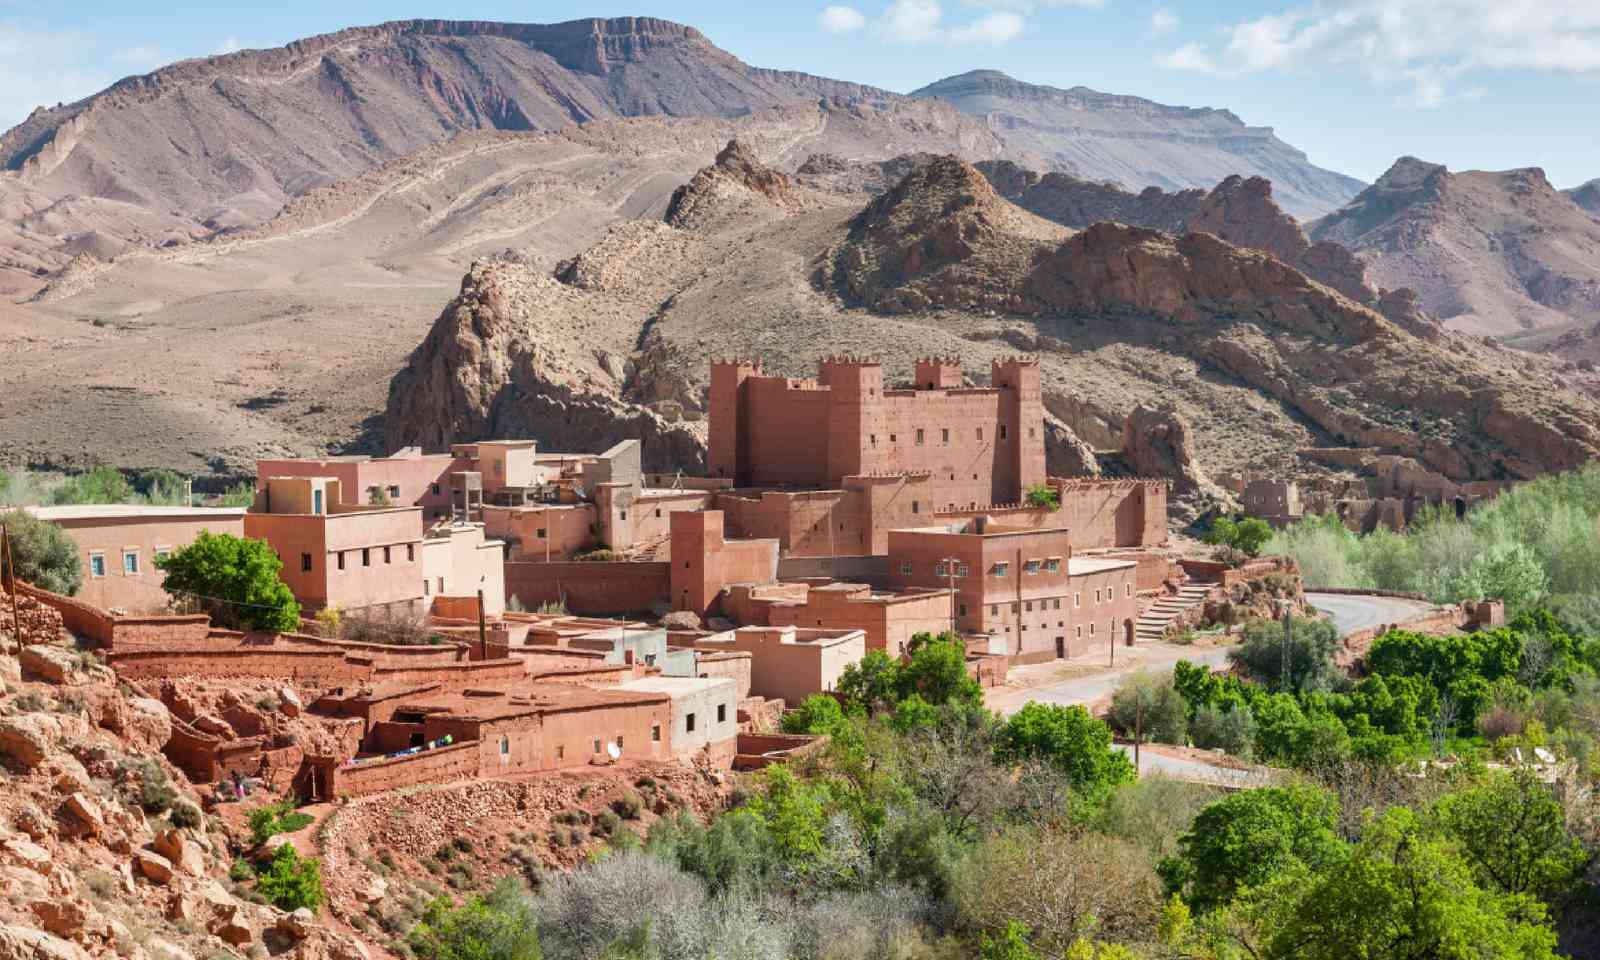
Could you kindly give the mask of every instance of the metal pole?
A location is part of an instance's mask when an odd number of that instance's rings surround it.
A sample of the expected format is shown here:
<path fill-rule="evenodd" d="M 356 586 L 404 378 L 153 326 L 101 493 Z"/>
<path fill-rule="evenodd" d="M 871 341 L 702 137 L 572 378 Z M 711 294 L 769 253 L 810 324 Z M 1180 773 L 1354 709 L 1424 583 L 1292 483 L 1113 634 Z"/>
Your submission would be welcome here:
<path fill-rule="evenodd" d="M 946 558 L 948 578 L 951 594 L 950 602 L 951 614 L 951 633 L 954 637 L 957 633 L 956 618 L 956 597 L 954 585 L 955 558 Z"/>
<path fill-rule="evenodd" d="M 480 645 L 480 659 L 487 661 L 486 631 L 484 607 L 484 593 L 480 587 L 477 591 L 478 611 L 478 630 Z"/>
<path fill-rule="evenodd" d="M 1292 616 L 1290 606 L 1285 602 L 1282 619 L 1281 677 L 1281 685 L 1284 692 L 1289 692 L 1289 677 L 1290 645 L 1292 634 Z"/>
<path fill-rule="evenodd" d="M 6 572 L 6 580 L 10 595 L 10 603 L 13 620 L 13 633 L 17 649 L 20 653 L 23 643 L 22 627 L 18 612 L 15 564 L 11 549 L 8 528 L 0 525 L 0 549 L 3 549 L 3 559 Z"/>
<path fill-rule="evenodd" d="M 1136 701 L 1136 715 L 1135 734 L 1134 755 L 1136 776 L 1138 772 L 1140 764 L 1140 747 L 1142 740 L 1142 695 Z"/>

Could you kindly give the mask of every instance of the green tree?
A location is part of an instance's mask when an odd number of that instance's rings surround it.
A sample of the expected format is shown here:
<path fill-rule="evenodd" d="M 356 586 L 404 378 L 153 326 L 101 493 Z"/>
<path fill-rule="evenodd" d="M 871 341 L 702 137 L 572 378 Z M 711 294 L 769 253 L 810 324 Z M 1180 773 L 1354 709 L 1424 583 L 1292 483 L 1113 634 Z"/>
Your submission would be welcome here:
<path fill-rule="evenodd" d="M 837 685 L 838 691 L 853 707 L 858 706 L 869 715 L 881 708 L 893 709 L 898 697 L 900 664 L 880 649 L 867 650 L 859 661 L 846 666 Z"/>
<path fill-rule="evenodd" d="M 303 907 L 316 909 L 325 899 L 320 870 L 320 861 L 316 858 L 301 858 L 292 843 L 285 843 L 278 848 L 266 869 L 260 873 L 257 889 L 267 900 L 280 909 L 290 911 Z"/>
<path fill-rule="evenodd" d="M 298 629 L 300 608 L 288 587 L 278 578 L 283 564 L 265 541 L 201 532 L 193 543 L 155 562 L 166 574 L 162 587 L 173 595 L 194 597 L 218 624 L 244 627 L 266 631 L 286 632 Z"/>
<path fill-rule="evenodd" d="M 1435 806 L 1434 815 L 1445 834 L 1455 839 L 1481 885 L 1505 894 L 1531 894 L 1548 900 L 1569 888 L 1590 862 L 1583 844 L 1568 832 L 1563 806 L 1534 772 L 1520 767 L 1513 771 L 1491 771 L 1481 785 L 1444 796 Z"/>
<path fill-rule="evenodd" d="M 827 694 L 819 693 L 808 696 L 795 711 L 786 713 L 782 719 L 782 728 L 785 733 L 798 734 L 832 734 L 845 720 L 845 715 L 837 699 Z"/>
<path fill-rule="evenodd" d="M 1179 842 L 1180 854 L 1162 861 L 1159 870 L 1170 891 L 1182 894 L 1193 908 L 1202 912 L 1223 907 L 1243 889 L 1261 887 L 1297 865 L 1317 869 L 1338 861 L 1344 852 L 1334 829 L 1338 808 L 1331 794 L 1311 786 L 1298 784 L 1242 791 L 1205 807 Z"/>
<path fill-rule="evenodd" d="M 56 524 L 36 517 L 25 510 L 20 509 L 0 514 L 0 526 L 4 526 L 9 536 L 16 577 L 42 589 L 68 596 L 75 595 L 81 586 L 83 577 L 82 564 L 76 543 Z"/>
<path fill-rule="evenodd" d="M 999 732 L 995 755 L 1004 762 L 1043 762 L 1061 771 L 1074 789 L 1093 798 L 1103 798 L 1112 788 L 1135 779 L 1132 763 L 1126 755 L 1112 747 L 1111 730 L 1080 705 L 1065 706 L 1030 702 L 1012 716 Z"/>
<path fill-rule="evenodd" d="M 1271 934 L 1269 956 L 1286 960 L 1343 960 L 1362 958 L 1393 960 L 1544 960 L 1555 957 L 1556 937 L 1546 922 L 1543 906 L 1527 897 L 1489 892 L 1475 884 L 1471 870 L 1446 842 L 1430 836 L 1418 817 L 1406 807 L 1391 808 L 1368 825 L 1360 845 L 1349 856 L 1326 865 L 1309 882 L 1297 877 L 1260 892 L 1263 898 L 1281 898 L 1288 908 L 1277 912 L 1281 925 Z"/>
<path fill-rule="evenodd" d="M 470 897 L 458 909 L 448 897 L 439 897 L 429 904 L 423 916 L 405 939 L 415 956 L 426 960 L 540 960 L 542 954 L 537 933 L 537 918 L 526 897 L 514 881 L 506 877 L 487 895 Z"/>
<path fill-rule="evenodd" d="M 51 503 L 58 505 L 89 504 L 116 504 L 133 502 L 136 498 L 135 491 L 121 472 L 112 467 L 102 465 L 80 474 L 68 478 L 51 492 Z"/>
<path fill-rule="evenodd" d="M 1236 551 L 1247 557 L 1256 557 L 1274 535 L 1270 525 L 1258 518 L 1249 518 L 1238 520 L 1221 516 L 1215 521 L 1206 537 L 1207 543 Z"/>
<path fill-rule="evenodd" d="M 1025 495 L 1026 502 L 1032 507 L 1045 509 L 1051 511 L 1059 510 L 1060 506 L 1059 494 L 1055 488 L 1047 484 L 1040 483 L 1029 487 Z"/>
<path fill-rule="evenodd" d="M 925 633 L 914 634 L 907 647 L 908 661 L 901 665 L 895 677 L 897 700 L 917 694 L 931 705 L 958 704 L 981 706 L 983 699 L 982 688 L 968 672 L 964 644 L 957 635 L 945 632 L 935 636 Z"/>
<path fill-rule="evenodd" d="M 1019 921 L 1013 919 L 1008 921 L 1004 930 L 995 939 L 983 934 L 980 944 L 979 956 L 980 960 L 1039 960 L 1039 956 L 1028 944 L 1027 939 L 1028 929 Z"/>
<path fill-rule="evenodd" d="M 1244 626 L 1241 645 L 1229 652 L 1229 659 L 1252 678 L 1274 691 L 1283 689 L 1285 653 L 1287 649 L 1289 692 L 1330 690 L 1340 677 L 1335 661 L 1336 654 L 1342 647 L 1339 631 L 1330 621 L 1291 617 L 1288 642 L 1285 644 L 1284 625 L 1280 620 L 1259 620 Z"/>
<path fill-rule="evenodd" d="M 1188 718 L 1188 705 L 1174 687 L 1171 674 L 1157 675 L 1141 669 L 1124 678 L 1113 694 L 1109 716 L 1112 723 L 1123 734 L 1132 736 L 1138 729 L 1145 740 L 1180 745 L 1185 742 Z"/>

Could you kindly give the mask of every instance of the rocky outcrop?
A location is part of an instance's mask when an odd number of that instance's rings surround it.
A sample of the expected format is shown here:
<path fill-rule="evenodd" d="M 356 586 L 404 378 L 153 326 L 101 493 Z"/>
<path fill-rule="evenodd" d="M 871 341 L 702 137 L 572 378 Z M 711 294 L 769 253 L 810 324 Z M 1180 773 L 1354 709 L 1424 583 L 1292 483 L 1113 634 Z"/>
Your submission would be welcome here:
<path fill-rule="evenodd" d="M 815 190 L 845 194 L 867 194 L 875 197 L 888 191 L 915 168 L 934 159 L 936 155 L 929 153 L 911 153 L 883 160 L 846 159 L 832 154 L 812 154 L 796 170 L 794 178 L 798 183 Z"/>
<path fill-rule="evenodd" d="M 1579 206 L 1595 217 L 1600 218 L 1600 178 L 1588 182 L 1577 188 L 1564 192 Z"/>
<path fill-rule="evenodd" d="M 1342 444 L 1373 446 L 1412 457 L 1453 480 L 1526 477 L 1579 465 L 1600 452 L 1600 411 L 1593 403 L 1519 373 L 1492 368 L 1458 346 L 1428 343 L 1266 254 L 1243 250 L 1205 232 L 1176 237 L 1153 230 L 1103 222 L 1062 240 L 1041 235 L 969 166 L 951 157 L 920 168 L 851 222 L 849 236 L 829 253 L 833 288 L 876 311 L 907 315 L 933 310 L 992 311 L 1034 317 L 1037 322 L 1077 316 L 1125 317 L 1127 336 L 1138 330 L 1283 404 Z"/>
<path fill-rule="evenodd" d="M 1061 420 L 1046 412 L 1044 420 L 1046 467 L 1049 476 L 1070 477 L 1093 477 L 1101 475 L 1101 468 L 1093 447 L 1081 439 Z"/>
<path fill-rule="evenodd" d="M 1367 265 L 1368 276 L 1381 286 L 1414 288 L 1420 308 L 1452 330 L 1488 335 L 1516 334 L 1531 329 L 1600 320 L 1600 265 L 1591 252 L 1600 248 L 1600 220 L 1580 205 L 1582 189 L 1573 195 L 1556 191 L 1540 168 L 1452 173 L 1441 165 L 1403 156 L 1374 184 L 1345 206 L 1308 225 L 1313 240 L 1336 242 L 1354 251 Z"/>
<path fill-rule="evenodd" d="M 1286 206 L 1298 216 L 1314 216 L 1341 205 L 1363 187 L 1360 181 L 1310 165 L 1305 154 L 1280 141 L 1269 127 L 1250 127 L 1228 110 L 1169 106 L 1134 97 L 1108 94 L 1082 87 L 1063 89 L 1024 83 L 996 70 L 977 70 L 940 80 L 910 95 L 943 100 L 1003 131 L 1011 145 L 1049 160 L 1051 168 L 1087 181 L 1110 182 L 1122 190 L 1137 191 L 1160 183 L 1207 189 L 1229 174 L 1264 177 L 1284 187 Z"/>
<path fill-rule="evenodd" d="M 732 140 L 718 155 L 714 164 L 700 170 L 690 182 L 677 188 L 673 194 L 664 218 L 665 222 L 677 228 L 692 229 L 733 207 L 735 211 L 752 202 L 764 202 L 778 209 L 790 211 L 802 209 L 808 204 L 806 198 L 790 177 L 763 164 L 751 148 L 737 140 Z"/>
<path fill-rule="evenodd" d="M 581 331 L 562 328 L 571 316 L 561 308 L 575 298 L 612 293 L 619 280 L 599 255 L 565 265 L 569 285 L 519 264 L 478 262 L 465 277 L 459 295 L 447 306 L 429 334 L 391 383 L 385 426 L 385 441 L 391 449 L 416 444 L 429 448 L 493 437 L 533 437 L 545 448 L 560 450 L 601 450 L 628 438 L 642 440 L 644 465 L 650 470 L 704 469 L 704 442 L 688 425 L 670 423 L 647 408 L 620 399 L 620 384 L 599 368 L 591 352 L 585 358 Z"/>
<path fill-rule="evenodd" d="M 1223 489 L 1209 479 L 1196 458 L 1191 441 L 1192 427 L 1182 415 L 1172 408 L 1140 405 L 1124 420 L 1121 457 L 1137 476 L 1164 478 L 1172 480 L 1170 508 L 1174 519 L 1186 524 L 1219 505 L 1229 503 L 1231 499 Z"/>

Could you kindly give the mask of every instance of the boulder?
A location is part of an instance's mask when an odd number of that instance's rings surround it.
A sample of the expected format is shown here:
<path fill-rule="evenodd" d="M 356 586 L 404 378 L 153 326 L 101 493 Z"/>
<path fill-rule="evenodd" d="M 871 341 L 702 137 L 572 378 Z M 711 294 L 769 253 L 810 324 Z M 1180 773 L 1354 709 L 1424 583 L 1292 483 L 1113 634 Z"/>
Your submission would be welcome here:
<path fill-rule="evenodd" d="M 160 700 L 144 697 L 136 697 L 127 699 L 122 728 L 119 732 L 131 748 L 140 753 L 157 753 L 168 743 L 172 734 L 172 720 L 167 708 Z"/>
<path fill-rule="evenodd" d="M 301 907 L 280 917 L 275 927 L 296 941 L 303 940 L 310 936 L 315 924 L 315 916 L 309 908 Z"/>
<path fill-rule="evenodd" d="M 0 682 L 11 684 L 21 683 L 21 669 L 20 664 L 16 657 L 0 652 Z M 0 648 L 5 647 L 4 643 L 0 641 Z"/>
<path fill-rule="evenodd" d="M 20 666 L 24 676 L 54 684 L 66 684 L 81 683 L 83 679 L 80 660 L 73 652 L 58 646 L 40 644 L 24 647 L 19 655 Z"/>
<path fill-rule="evenodd" d="M 177 829 L 168 829 L 159 833 L 151 846 L 152 850 L 170 862 L 177 871 L 192 876 L 202 876 L 205 871 L 203 853 L 197 843 L 190 839 Z"/>
<path fill-rule="evenodd" d="M 100 836 L 105 832 L 106 824 L 100 805 L 84 793 L 76 792 L 69 794 L 62 807 L 64 818 L 75 835 L 86 836 Z"/>
<path fill-rule="evenodd" d="M 701 619 L 699 615 L 691 611 L 675 611 L 666 614 L 660 618 L 660 623 L 663 628 L 670 630 L 699 630 L 701 626 Z"/>
<path fill-rule="evenodd" d="M 16 829 L 21 831 L 34 841 L 39 841 L 50 836 L 53 831 L 53 823 L 38 806 L 23 799 L 18 805 L 12 819 Z"/>
<path fill-rule="evenodd" d="M 15 716 L 0 718 L 0 754 L 25 770 L 31 770 L 43 763 L 54 740 L 59 736 L 60 726 L 54 717 L 45 714 L 29 713 Z"/>
<path fill-rule="evenodd" d="M 0 863 L 24 868 L 40 875 L 47 876 L 54 871 L 54 859 L 48 850 L 30 841 L 13 835 L 0 842 Z"/>
<path fill-rule="evenodd" d="M 104 922 L 98 918 L 88 904 L 76 898 L 45 899 L 34 903 L 31 907 L 41 926 L 48 932 L 67 939 L 81 941 L 105 926 Z"/>
<path fill-rule="evenodd" d="M 201 714 L 194 719 L 193 726 L 201 732 L 209 734 L 228 740 L 236 739 L 236 735 L 232 726 L 219 717 L 213 714 Z"/>
<path fill-rule="evenodd" d="M 363 903 L 370 904 L 381 902 L 387 895 L 387 885 L 384 879 L 375 875 L 370 875 L 366 881 L 358 885 L 354 891 L 355 896 Z"/>
<path fill-rule="evenodd" d="M 42 930 L 11 924 L 0 924 L 0 960 L 88 960 L 88 955 L 82 947 Z"/>
<path fill-rule="evenodd" d="M 152 937 L 143 944 L 151 960 L 194 960 L 191 954 L 183 948 L 164 939 Z"/>
<path fill-rule="evenodd" d="M 47 879 L 34 871 L 20 866 L 0 866 L 0 890 L 4 890 L 10 896 L 18 900 L 42 900 L 53 895 Z"/>
<path fill-rule="evenodd" d="M 300 716 L 304 708 L 303 702 L 294 689 L 289 687 L 283 687 L 278 690 L 279 709 L 286 716 L 292 718 Z"/>
<path fill-rule="evenodd" d="M 155 852 L 141 849 L 134 852 L 133 862 L 139 873 L 147 879 L 153 882 L 163 884 L 170 882 L 174 874 L 174 868 L 171 861 Z"/>

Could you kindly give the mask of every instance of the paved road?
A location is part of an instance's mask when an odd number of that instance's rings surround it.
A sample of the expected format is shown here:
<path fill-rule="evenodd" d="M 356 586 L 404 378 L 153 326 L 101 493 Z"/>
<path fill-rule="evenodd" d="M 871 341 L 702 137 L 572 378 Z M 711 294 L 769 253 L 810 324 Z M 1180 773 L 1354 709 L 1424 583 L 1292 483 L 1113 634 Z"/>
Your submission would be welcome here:
<path fill-rule="evenodd" d="M 1243 787 L 1261 786 L 1270 780 L 1270 776 L 1261 769 L 1240 770 L 1232 767 L 1209 763 L 1203 760 L 1169 756 L 1152 750 L 1147 744 L 1140 752 L 1138 773 L 1141 777 L 1153 774 L 1160 774 L 1176 779 L 1226 786 Z M 1132 744 L 1117 743 L 1114 747 L 1132 757 Z"/>
<path fill-rule="evenodd" d="M 1334 594 L 1307 593 L 1307 601 L 1318 609 L 1327 612 L 1342 636 L 1382 625 L 1403 622 L 1431 609 L 1431 605 L 1424 602 L 1393 598 Z"/>
<path fill-rule="evenodd" d="M 1016 692 L 1009 696 L 992 697 L 995 701 L 990 707 L 1006 715 L 1013 713 L 1029 701 L 1061 705 L 1090 704 L 1109 698 L 1125 676 L 1141 669 L 1156 673 L 1169 672 L 1179 659 L 1216 668 L 1227 666 L 1227 648 L 1192 648 L 1176 648 L 1171 652 L 1144 659 L 1137 663 L 1085 677 L 1075 678 Z"/>

